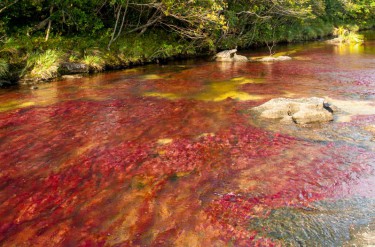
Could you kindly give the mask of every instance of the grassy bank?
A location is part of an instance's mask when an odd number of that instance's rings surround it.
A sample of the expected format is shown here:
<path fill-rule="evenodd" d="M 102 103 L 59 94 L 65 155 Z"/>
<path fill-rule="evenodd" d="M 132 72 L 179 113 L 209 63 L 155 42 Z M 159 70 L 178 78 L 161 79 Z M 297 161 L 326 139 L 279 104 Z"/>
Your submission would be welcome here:
<path fill-rule="evenodd" d="M 151 32 L 144 34 L 140 37 L 136 35 L 128 35 L 118 39 L 108 50 L 108 38 L 104 36 L 82 36 L 64 37 L 60 36 L 52 37 L 46 43 L 43 36 L 29 37 L 23 36 L 10 38 L 5 41 L 0 48 L 0 84 L 26 83 L 31 84 L 44 81 L 49 81 L 59 77 L 65 73 L 60 70 L 61 65 L 68 62 L 85 64 L 88 68 L 88 73 L 95 73 L 108 70 L 120 69 L 135 65 L 162 61 L 168 59 L 175 58 L 192 57 L 201 54 L 206 54 L 213 50 L 206 46 L 198 46 L 193 42 L 189 42 L 180 38 L 175 35 L 160 31 L 156 33 Z"/>

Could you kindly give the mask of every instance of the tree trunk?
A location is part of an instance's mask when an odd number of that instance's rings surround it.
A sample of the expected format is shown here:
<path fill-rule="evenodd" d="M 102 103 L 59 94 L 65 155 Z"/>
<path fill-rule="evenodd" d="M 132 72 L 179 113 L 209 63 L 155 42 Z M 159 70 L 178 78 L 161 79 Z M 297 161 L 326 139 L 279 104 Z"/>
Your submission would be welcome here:
<path fill-rule="evenodd" d="M 48 41 L 51 29 L 52 22 L 51 17 L 48 22 L 48 24 L 46 32 L 45 42 L 46 42 Z M 50 9 L 50 18 L 53 12 L 53 6 L 51 6 Z"/>

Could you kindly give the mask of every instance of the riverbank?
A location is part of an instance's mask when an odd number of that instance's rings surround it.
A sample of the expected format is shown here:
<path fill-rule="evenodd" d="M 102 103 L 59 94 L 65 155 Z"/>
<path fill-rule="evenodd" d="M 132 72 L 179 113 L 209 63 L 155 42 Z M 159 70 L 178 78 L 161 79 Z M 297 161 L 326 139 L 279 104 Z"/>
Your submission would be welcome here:
<path fill-rule="evenodd" d="M 58 36 L 52 37 L 46 42 L 43 36 L 31 37 L 23 36 L 10 38 L 5 41 L 0 48 L 0 87 L 4 87 L 17 84 L 33 85 L 43 82 L 47 82 L 61 78 L 82 76 L 107 71 L 117 70 L 152 63 L 160 63 L 167 60 L 191 58 L 194 57 L 212 55 L 218 50 L 230 48 L 222 45 L 215 45 L 209 42 L 196 41 L 196 42 L 183 39 L 177 35 L 159 30 L 155 32 L 149 32 L 141 36 L 137 35 L 129 35 L 121 38 L 110 46 L 108 50 L 108 37 L 104 36 L 94 36 L 81 37 L 77 36 L 67 37 Z M 290 42 L 297 42 L 309 40 L 314 40 L 332 36 L 333 31 L 317 36 L 316 35 L 304 36 L 303 38 L 289 41 Z M 288 43 L 288 41 L 283 39 L 275 41 L 277 43 Z M 258 42 L 253 44 L 251 47 L 266 45 Z"/>
<path fill-rule="evenodd" d="M 0 73 L 0 86 L 4 86 L 16 84 L 33 84 L 50 81 L 65 75 L 80 74 L 91 74 L 106 71 L 122 69 L 137 65 L 141 65 L 149 63 L 158 63 L 168 59 L 187 58 L 212 53 L 214 49 L 207 46 L 197 45 L 193 42 L 182 39 L 175 35 L 168 33 L 159 31 L 156 33 L 150 32 L 139 37 L 136 35 L 127 36 L 120 39 L 108 49 L 108 39 L 102 36 L 92 37 L 51 37 L 46 43 L 43 37 L 22 37 L 10 38 L 4 43 L 0 49 L 1 56 L 5 58 L 0 66 L 0 72 L 3 67 L 3 73 Z"/>

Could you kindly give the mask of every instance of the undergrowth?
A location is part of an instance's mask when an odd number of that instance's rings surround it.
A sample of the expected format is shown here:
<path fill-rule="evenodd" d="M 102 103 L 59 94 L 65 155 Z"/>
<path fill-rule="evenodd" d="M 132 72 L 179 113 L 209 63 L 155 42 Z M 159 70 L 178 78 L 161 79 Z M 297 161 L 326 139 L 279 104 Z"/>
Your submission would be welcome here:
<path fill-rule="evenodd" d="M 27 60 L 26 66 L 23 73 L 27 73 L 26 77 L 31 79 L 36 78 L 43 80 L 48 80 L 57 76 L 58 74 L 58 67 L 61 55 L 61 52 L 54 50 L 48 50 L 42 53 L 34 52 L 36 53 L 31 53 Z"/>
<path fill-rule="evenodd" d="M 6 76 L 9 70 L 9 66 L 7 62 L 3 59 L 0 59 L 0 78 L 2 78 Z"/>
<path fill-rule="evenodd" d="M 339 28 L 334 28 L 334 35 L 338 36 L 337 37 L 337 40 L 341 43 L 346 43 L 350 44 L 363 43 L 364 41 L 363 35 L 356 34 L 359 29 L 358 26 L 353 25 L 355 26 L 353 26 L 349 26 L 346 28 L 342 26 L 338 27 Z"/>

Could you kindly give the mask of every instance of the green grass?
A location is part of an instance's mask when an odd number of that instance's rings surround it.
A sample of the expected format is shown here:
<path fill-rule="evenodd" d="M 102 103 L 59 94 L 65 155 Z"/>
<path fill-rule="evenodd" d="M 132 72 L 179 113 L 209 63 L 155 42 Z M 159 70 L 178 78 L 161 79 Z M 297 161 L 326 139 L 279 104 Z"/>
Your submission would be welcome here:
<path fill-rule="evenodd" d="M 25 69 L 24 71 L 27 71 L 26 77 L 32 79 L 44 80 L 48 80 L 54 78 L 58 75 L 58 66 L 61 54 L 62 53 L 55 50 L 48 50 L 41 53 L 33 53 L 28 57 Z"/>
<path fill-rule="evenodd" d="M 95 55 L 86 55 L 88 56 L 84 56 L 83 63 L 84 63 L 89 66 L 89 70 L 92 72 L 99 72 L 103 71 L 105 66 L 105 62 L 104 59 L 99 56 Z"/>
<path fill-rule="evenodd" d="M 8 64 L 4 59 L 0 59 L 0 78 L 1 78 L 5 77 L 8 73 L 9 69 L 9 65 Z"/>
<path fill-rule="evenodd" d="M 63 62 L 79 62 L 87 64 L 92 73 L 102 71 L 106 69 L 122 68 L 130 65 L 151 62 L 161 59 L 165 59 L 178 56 L 192 56 L 197 54 L 198 52 L 207 53 L 207 47 L 198 46 L 193 42 L 189 42 L 186 40 L 181 40 L 178 36 L 160 30 L 158 31 L 151 31 L 140 36 L 135 34 L 129 35 L 125 35 L 113 43 L 110 50 L 107 49 L 108 42 L 108 38 L 105 34 L 96 36 L 80 36 L 65 37 L 59 36 L 51 36 L 47 43 L 44 40 L 44 36 L 35 36 L 31 37 L 21 36 L 15 36 L 7 39 L 5 43 L 0 44 L 0 59 L 3 58 L 13 67 L 19 68 L 18 77 L 28 80 L 40 81 L 53 79 L 59 76 L 58 71 L 59 64 Z"/>

